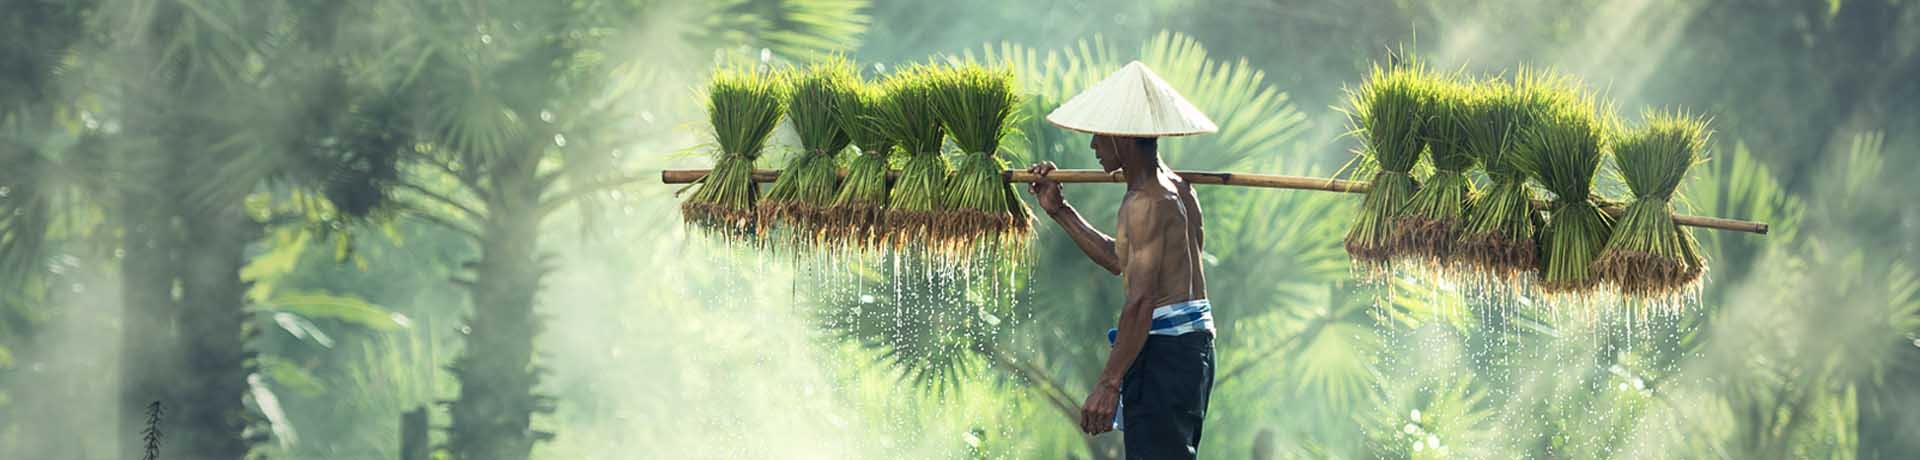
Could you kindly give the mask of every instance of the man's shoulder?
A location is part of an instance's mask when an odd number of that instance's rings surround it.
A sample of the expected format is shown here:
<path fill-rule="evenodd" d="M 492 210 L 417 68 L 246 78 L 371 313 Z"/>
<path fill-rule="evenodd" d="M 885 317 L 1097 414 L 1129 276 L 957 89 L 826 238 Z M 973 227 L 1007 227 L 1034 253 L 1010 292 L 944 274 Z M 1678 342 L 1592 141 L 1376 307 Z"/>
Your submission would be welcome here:
<path fill-rule="evenodd" d="M 1174 189 L 1157 187 L 1145 190 L 1131 190 L 1127 191 L 1122 203 L 1123 206 L 1155 206 L 1167 203 L 1176 203 L 1181 199 L 1178 191 Z"/>
<path fill-rule="evenodd" d="M 1183 211 L 1183 204 L 1178 194 L 1155 190 L 1130 192 L 1122 204 L 1123 223 L 1138 226 L 1152 227 L 1154 223 L 1167 221 L 1168 217 Z"/>
<path fill-rule="evenodd" d="M 1168 194 L 1152 191 L 1142 191 L 1138 192 L 1129 192 L 1128 196 L 1121 203 L 1122 216 L 1138 217 L 1142 218 L 1163 212 L 1177 212 L 1172 206 L 1180 206 L 1180 201 L 1178 195 Z"/>

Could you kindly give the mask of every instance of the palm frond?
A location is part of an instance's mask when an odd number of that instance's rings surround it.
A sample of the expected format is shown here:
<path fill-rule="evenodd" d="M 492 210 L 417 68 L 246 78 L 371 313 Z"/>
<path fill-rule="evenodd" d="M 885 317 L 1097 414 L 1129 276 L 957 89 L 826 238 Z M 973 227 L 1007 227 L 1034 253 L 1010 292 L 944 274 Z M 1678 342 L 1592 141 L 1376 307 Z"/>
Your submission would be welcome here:
<path fill-rule="evenodd" d="M 328 319 L 378 331 L 388 331 L 410 327 L 412 322 L 404 316 L 355 296 L 315 291 L 296 291 L 278 294 L 264 303 L 262 310 L 299 315 L 305 318 Z"/>
<path fill-rule="evenodd" d="M 1801 198 L 1787 193 L 1785 187 L 1767 165 L 1754 156 L 1744 142 L 1734 141 L 1732 147 L 1704 164 L 1702 173 L 1692 175 L 1685 187 L 1687 193 L 1675 206 L 1675 212 L 1705 215 L 1742 216 L 1749 219 L 1771 223 L 1770 236 L 1763 238 L 1730 234 L 1726 232 L 1697 232 L 1700 247 L 1707 259 L 1722 261 L 1714 276 L 1719 283 L 1738 283 L 1751 270 L 1752 264 L 1766 250 L 1797 239 L 1806 212 L 1806 204 Z M 1716 299 L 1726 294 L 1722 289 L 1709 289 L 1706 295 Z M 1706 302 L 1707 305 L 1720 305 L 1722 302 Z"/>
<path fill-rule="evenodd" d="M 757 43 L 785 56 L 791 56 L 810 60 L 830 53 L 848 51 L 857 46 L 872 20 L 869 16 L 861 12 L 869 2 L 864 0 L 729 0 L 728 6 L 715 17 L 731 18 L 740 23 L 733 30 L 743 32 L 754 38 Z"/>

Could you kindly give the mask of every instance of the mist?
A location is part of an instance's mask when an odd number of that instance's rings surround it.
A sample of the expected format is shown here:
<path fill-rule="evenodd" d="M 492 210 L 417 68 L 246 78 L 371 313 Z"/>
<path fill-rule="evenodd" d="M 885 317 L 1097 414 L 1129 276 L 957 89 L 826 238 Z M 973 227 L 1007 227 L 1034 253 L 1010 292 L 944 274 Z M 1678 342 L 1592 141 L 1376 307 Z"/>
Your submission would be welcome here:
<path fill-rule="evenodd" d="M 1680 311 L 1647 315 L 1613 299 L 1575 306 L 1482 294 L 1409 274 L 1382 285 L 1358 284 L 1341 244 L 1359 197 L 1300 191 L 1200 188 L 1208 232 L 1206 267 L 1219 330 L 1219 366 L 1202 451 L 1205 458 L 1905 458 L 1920 450 L 1920 240 L 1914 193 L 1920 75 L 1920 4 L 1847 0 L 1378 2 L 1179 0 L 573 2 L 567 5 L 391 0 L 340 5 L 297 2 L 100 0 L 8 3 L 0 55 L 0 355 L 0 458 L 207 458 L 395 459 L 1119 458 L 1122 433 L 1087 437 L 1072 423 L 1107 356 L 1105 336 L 1123 301 L 1119 285 L 1043 218 L 1028 253 L 949 267 L 907 253 L 858 256 L 733 243 L 681 223 L 685 186 L 658 183 L 661 169 L 710 168 L 714 151 L 703 93 L 711 69 L 729 63 L 784 67 L 839 53 L 874 81 L 902 64 L 972 60 L 1011 66 L 1028 101 L 1008 167 L 1053 160 L 1065 168 L 1094 168 L 1085 137 L 1040 121 L 1046 111 L 1132 59 L 1145 60 L 1221 125 L 1221 133 L 1166 141 L 1161 155 L 1175 168 L 1318 176 L 1343 173 L 1359 144 L 1340 109 L 1369 66 L 1401 52 L 1478 79 L 1547 67 L 1578 77 L 1632 124 L 1646 108 L 1682 108 L 1712 119 L 1709 153 L 1682 185 L 1676 212 L 1768 222 L 1768 235 L 1693 229 L 1712 265 L 1700 296 Z M 1070 184 L 1065 195 L 1096 227 L 1111 231 L 1120 185 Z M 784 122 L 756 168 L 779 168 L 800 148 Z M 425 411 L 425 435 L 409 440 L 405 412 Z M 1599 193 L 1628 197 L 1618 180 L 1602 178 Z"/>

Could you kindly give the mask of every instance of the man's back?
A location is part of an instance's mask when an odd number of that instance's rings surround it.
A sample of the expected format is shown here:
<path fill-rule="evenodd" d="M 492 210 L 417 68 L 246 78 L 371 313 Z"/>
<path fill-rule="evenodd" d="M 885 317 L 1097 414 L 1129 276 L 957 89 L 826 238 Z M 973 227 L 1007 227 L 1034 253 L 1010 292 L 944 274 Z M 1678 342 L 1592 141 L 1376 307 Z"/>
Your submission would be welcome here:
<path fill-rule="evenodd" d="M 1200 257 L 1204 242 L 1201 214 L 1190 184 L 1181 181 L 1164 188 L 1158 187 L 1141 190 L 1129 190 L 1119 210 L 1119 229 L 1115 238 L 1116 252 L 1123 270 L 1129 262 L 1126 257 L 1135 241 L 1145 241 L 1160 245 L 1149 297 L 1154 305 L 1167 305 L 1206 298 L 1205 280 Z M 1156 232 L 1158 237 L 1144 238 L 1145 232 Z"/>

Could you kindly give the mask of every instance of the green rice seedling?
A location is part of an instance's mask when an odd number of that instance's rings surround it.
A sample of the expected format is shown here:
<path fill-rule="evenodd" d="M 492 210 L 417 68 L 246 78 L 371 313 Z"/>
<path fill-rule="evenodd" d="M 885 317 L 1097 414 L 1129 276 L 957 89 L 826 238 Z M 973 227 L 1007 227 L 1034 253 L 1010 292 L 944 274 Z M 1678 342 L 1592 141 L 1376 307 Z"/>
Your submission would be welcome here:
<path fill-rule="evenodd" d="M 809 66 L 804 72 L 793 75 L 787 115 L 802 146 L 770 187 L 757 209 L 762 235 L 773 235 L 776 228 L 785 242 L 798 246 L 807 246 L 818 242 L 825 223 L 825 211 L 833 202 L 838 184 L 836 157 L 852 142 L 849 136 L 835 120 L 836 105 L 859 80 L 851 64 L 843 58 L 832 58 Z"/>
<path fill-rule="evenodd" d="M 1614 148 L 1614 160 L 1621 177 L 1635 197 L 1618 222 L 1604 252 L 1592 265 L 1604 281 L 1628 298 L 1652 301 L 1656 305 L 1676 306 L 1698 289 L 1701 276 L 1706 268 L 1691 234 L 1674 223 L 1670 202 L 1691 166 L 1702 161 L 1710 132 L 1705 121 L 1683 113 L 1649 111 L 1643 115 L 1644 125 L 1623 135 Z"/>
<path fill-rule="evenodd" d="M 1513 82 L 1489 81 L 1476 84 L 1464 133 L 1467 152 L 1477 159 L 1488 179 L 1488 184 L 1468 205 L 1464 228 L 1455 250 L 1455 259 L 1465 273 L 1469 287 L 1478 291 L 1510 293 L 1524 291 L 1537 267 L 1536 222 L 1526 174 L 1514 163 L 1522 145 L 1523 134 L 1534 130 L 1542 115 L 1555 105 L 1570 102 L 1571 91 L 1563 90 L 1563 80 L 1540 72 L 1521 70 Z"/>
<path fill-rule="evenodd" d="M 1592 181 L 1608 151 L 1607 143 L 1614 127 L 1610 119 L 1600 113 L 1592 96 L 1569 85 L 1555 85 L 1538 91 L 1576 92 L 1556 99 L 1540 114 L 1543 118 L 1527 132 L 1513 163 L 1554 196 L 1547 206 L 1548 218 L 1540 232 L 1541 266 L 1535 286 L 1547 294 L 1583 296 L 1590 293 L 1601 280 L 1591 267 L 1611 236 L 1613 218 L 1602 210 L 1592 194 Z"/>
<path fill-rule="evenodd" d="M 1421 137 L 1427 146 L 1428 158 L 1434 172 L 1411 197 L 1394 221 L 1393 228 L 1400 256 L 1414 260 L 1441 276 L 1449 276 L 1459 234 L 1464 224 L 1465 209 L 1472 192 L 1472 182 L 1466 175 L 1476 162 L 1465 137 L 1472 115 L 1472 93 L 1469 88 L 1436 73 L 1429 83 L 1429 95 L 1421 106 L 1421 117 L 1427 120 L 1422 124 Z"/>
<path fill-rule="evenodd" d="M 951 254 L 968 254 L 979 243 L 1011 243 L 1015 248 L 1030 235 L 1029 211 L 1021 201 L 1007 199 L 1012 188 L 1003 174 L 1005 163 L 997 157 L 1002 139 L 1012 128 L 1020 100 L 1014 86 L 1014 76 L 1009 69 L 991 69 L 971 63 L 931 73 L 933 110 L 945 131 L 963 154 L 941 197 L 944 214 L 933 231 L 940 248 Z"/>
<path fill-rule="evenodd" d="M 1426 120 L 1421 115 L 1421 108 L 1432 91 L 1424 69 L 1417 61 L 1390 68 L 1374 66 L 1367 81 L 1358 88 L 1348 91 L 1349 108 L 1347 113 L 1355 134 L 1361 136 L 1364 146 L 1358 151 L 1362 164 L 1374 171 L 1358 217 L 1345 238 L 1345 246 L 1363 278 L 1375 278 L 1383 274 L 1398 251 L 1395 244 L 1393 226 L 1396 217 L 1418 188 L 1411 172 L 1425 146 L 1420 135 Z"/>
<path fill-rule="evenodd" d="M 943 132 L 935 113 L 933 75 L 938 69 L 928 65 L 911 65 L 899 69 L 881 83 L 888 96 L 878 107 L 876 120 L 881 132 L 904 152 L 900 174 L 891 191 L 884 226 L 886 238 L 894 247 L 903 247 L 912 243 L 935 243 L 936 229 L 943 211 L 940 198 L 951 168 L 942 154 Z"/>
<path fill-rule="evenodd" d="M 858 83 L 840 96 L 840 102 L 835 105 L 835 118 L 860 152 L 847 162 L 847 174 L 837 195 L 826 213 L 822 237 L 831 245 L 847 249 L 869 250 L 877 248 L 882 234 L 880 230 L 888 203 L 888 159 L 893 147 L 892 140 L 881 131 L 878 121 L 879 109 L 887 96 L 877 84 Z"/>
<path fill-rule="evenodd" d="M 783 79 L 776 74 L 748 68 L 724 68 L 715 72 L 709 86 L 707 107 L 713 132 L 716 162 L 710 173 L 697 181 L 694 190 L 681 206 L 683 220 L 698 228 L 730 238 L 746 239 L 755 236 L 757 230 L 755 208 L 758 188 L 752 177 L 754 162 L 760 155 L 767 140 L 785 112 L 787 89 Z"/>

